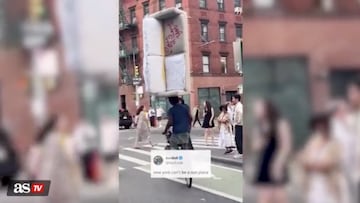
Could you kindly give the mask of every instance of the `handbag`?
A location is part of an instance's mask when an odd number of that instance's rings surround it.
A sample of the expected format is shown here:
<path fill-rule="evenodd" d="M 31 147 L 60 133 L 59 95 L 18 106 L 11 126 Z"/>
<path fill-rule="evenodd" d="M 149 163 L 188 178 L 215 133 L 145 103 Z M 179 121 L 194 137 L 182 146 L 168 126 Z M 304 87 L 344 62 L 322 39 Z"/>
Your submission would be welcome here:
<path fill-rule="evenodd" d="M 90 176 L 91 180 L 95 182 L 99 182 L 100 180 L 101 175 L 100 168 L 100 158 L 97 152 L 93 152 L 95 153 L 92 153 L 90 164 Z"/>

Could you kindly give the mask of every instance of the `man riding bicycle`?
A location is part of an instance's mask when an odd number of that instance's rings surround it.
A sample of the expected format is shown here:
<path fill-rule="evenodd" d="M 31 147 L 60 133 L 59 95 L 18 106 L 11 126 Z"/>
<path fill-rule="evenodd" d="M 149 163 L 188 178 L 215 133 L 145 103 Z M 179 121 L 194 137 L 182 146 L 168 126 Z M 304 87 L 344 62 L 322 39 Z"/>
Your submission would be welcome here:
<path fill-rule="evenodd" d="M 171 149 L 178 149 L 179 145 L 188 147 L 190 136 L 190 132 L 191 128 L 192 118 L 191 114 L 189 110 L 186 106 L 179 103 L 179 97 L 175 96 L 173 97 L 169 97 L 168 99 L 169 101 L 172 106 L 169 110 L 168 113 L 168 120 L 167 124 L 163 133 L 165 135 L 171 127 L 173 128 L 173 132 L 170 138 L 169 139 Z"/>

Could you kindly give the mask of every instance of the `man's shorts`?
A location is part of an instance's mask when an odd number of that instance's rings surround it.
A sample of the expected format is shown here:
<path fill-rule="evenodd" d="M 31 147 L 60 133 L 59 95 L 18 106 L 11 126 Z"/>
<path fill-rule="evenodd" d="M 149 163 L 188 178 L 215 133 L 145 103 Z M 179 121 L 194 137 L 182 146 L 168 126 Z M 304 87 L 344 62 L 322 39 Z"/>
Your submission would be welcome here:
<path fill-rule="evenodd" d="M 172 134 L 169 141 L 170 143 L 171 148 L 174 149 L 178 149 L 179 147 L 179 145 L 188 145 L 189 141 L 190 135 L 189 133 L 180 133 L 178 134 Z"/>

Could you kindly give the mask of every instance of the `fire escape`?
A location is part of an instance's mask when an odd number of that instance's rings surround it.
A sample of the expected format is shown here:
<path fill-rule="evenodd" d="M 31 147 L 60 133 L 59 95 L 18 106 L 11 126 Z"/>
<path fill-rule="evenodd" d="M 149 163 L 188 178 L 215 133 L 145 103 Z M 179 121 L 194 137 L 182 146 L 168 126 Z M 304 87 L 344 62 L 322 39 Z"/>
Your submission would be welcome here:
<path fill-rule="evenodd" d="M 129 13 L 130 22 L 127 20 L 127 16 L 122 5 L 120 0 L 119 23 L 119 38 L 120 42 L 119 53 L 119 59 L 120 65 L 119 70 L 121 79 L 120 82 L 121 85 L 133 85 L 133 74 L 132 68 L 133 69 L 136 63 L 136 56 L 138 53 L 138 48 L 134 46 L 132 40 L 128 40 L 130 36 L 136 35 L 137 29 L 135 11 Z M 124 40 L 131 41 L 131 43 L 126 43 Z"/>

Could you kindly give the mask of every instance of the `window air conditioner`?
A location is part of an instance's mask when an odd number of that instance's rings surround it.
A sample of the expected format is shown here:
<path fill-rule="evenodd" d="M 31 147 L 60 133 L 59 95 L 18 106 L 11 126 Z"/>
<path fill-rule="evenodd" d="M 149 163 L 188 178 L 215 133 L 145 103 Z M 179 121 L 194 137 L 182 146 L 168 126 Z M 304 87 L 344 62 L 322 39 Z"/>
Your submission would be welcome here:
<path fill-rule="evenodd" d="M 241 15 L 243 11 L 242 7 L 235 7 L 234 12 L 236 15 Z"/>

